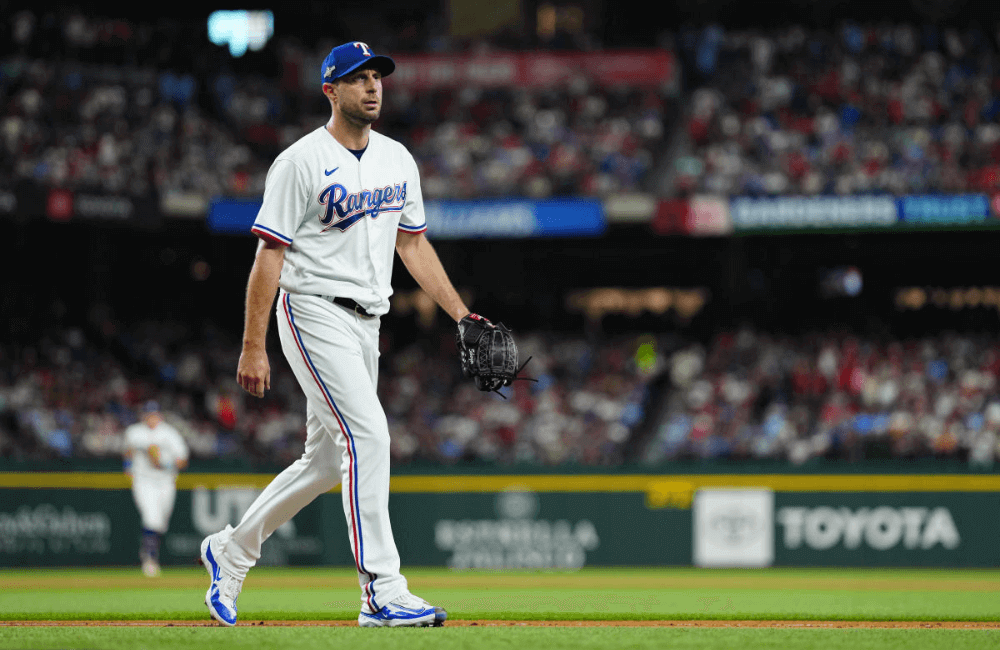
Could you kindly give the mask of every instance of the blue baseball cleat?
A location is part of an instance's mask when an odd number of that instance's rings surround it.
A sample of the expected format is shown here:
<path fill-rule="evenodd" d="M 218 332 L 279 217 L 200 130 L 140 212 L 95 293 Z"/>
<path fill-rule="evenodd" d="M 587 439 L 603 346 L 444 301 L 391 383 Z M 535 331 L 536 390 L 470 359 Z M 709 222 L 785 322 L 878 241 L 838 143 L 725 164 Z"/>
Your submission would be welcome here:
<path fill-rule="evenodd" d="M 237 612 L 236 601 L 242 588 L 242 580 L 224 571 L 215 559 L 211 546 L 211 536 L 204 539 L 201 545 L 201 561 L 210 574 L 211 582 L 205 597 L 205 603 L 213 619 L 225 626 L 234 626 L 237 621 Z"/>
<path fill-rule="evenodd" d="M 359 626 L 364 627 L 400 627 L 404 626 L 415 627 L 442 626 L 447 617 L 447 613 L 443 608 L 433 606 L 422 599 L 409 593 L 405 593 L 377 611 L 373 611 L 367 603 L 363 604 L 358 620 Z"/>

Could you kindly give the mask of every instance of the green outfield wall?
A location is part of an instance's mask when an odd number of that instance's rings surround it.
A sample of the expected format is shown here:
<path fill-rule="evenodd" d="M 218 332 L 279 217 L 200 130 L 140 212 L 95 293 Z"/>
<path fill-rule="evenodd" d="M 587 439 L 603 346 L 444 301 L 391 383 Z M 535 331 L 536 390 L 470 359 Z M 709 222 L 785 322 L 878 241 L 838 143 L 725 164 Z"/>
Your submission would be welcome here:
<path fill-rule="evenodd" d="M 394 533 L 404 565 L 437 565 L 458 568 L 577 568 L 589 565 L 822 566 L 1000 566 L 1000 474 L 861 473 L 495 474 L 413 474 L 393 477 L 390 504 Z M 0 472 L 0 567 L 137 564 L 139 521 L 126 476 L 117 472 Z M 177 501 L 162 551 L 164 564 L 191 564 L 205 535 L 237 521 L 273 474 L 187 473 L 179 476 Z M 348 534 L 338 489 L 317 499 L 265 542 L 261 565 L 352 565 Z"/>

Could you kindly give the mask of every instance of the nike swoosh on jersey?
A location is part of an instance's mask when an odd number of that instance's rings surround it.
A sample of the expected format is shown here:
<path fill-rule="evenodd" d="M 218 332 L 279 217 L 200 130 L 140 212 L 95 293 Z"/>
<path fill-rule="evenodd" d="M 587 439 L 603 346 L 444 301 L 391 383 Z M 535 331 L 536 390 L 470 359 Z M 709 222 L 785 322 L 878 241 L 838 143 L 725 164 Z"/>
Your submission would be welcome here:
<path fill-rule="evenodd" d="M 338 167 L 328 171 L 325 170 L 325 175 L 328 176 L 332 174 L 338 170 L 340 168 Z"/>

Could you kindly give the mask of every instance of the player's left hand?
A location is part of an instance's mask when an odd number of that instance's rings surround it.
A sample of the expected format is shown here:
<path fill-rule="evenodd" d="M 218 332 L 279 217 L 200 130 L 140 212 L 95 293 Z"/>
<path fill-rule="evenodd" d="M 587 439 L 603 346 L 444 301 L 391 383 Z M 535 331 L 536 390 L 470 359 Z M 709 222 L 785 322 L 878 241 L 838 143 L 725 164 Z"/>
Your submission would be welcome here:
<path fill-rule="evenodd" d="M 522 379 L 534 380 L 517 376 L 526 364 L 518 365 L 518 351 L 511 332 L 501 323 L 495 324 L 476 314 L 469 314 L 458 321 L 457 343 L 462 371 L 465 376 L 474 379 L 476 386 L 479 390 L 499 393 L 499 388 L 511 385 L 515 380 Z"/>

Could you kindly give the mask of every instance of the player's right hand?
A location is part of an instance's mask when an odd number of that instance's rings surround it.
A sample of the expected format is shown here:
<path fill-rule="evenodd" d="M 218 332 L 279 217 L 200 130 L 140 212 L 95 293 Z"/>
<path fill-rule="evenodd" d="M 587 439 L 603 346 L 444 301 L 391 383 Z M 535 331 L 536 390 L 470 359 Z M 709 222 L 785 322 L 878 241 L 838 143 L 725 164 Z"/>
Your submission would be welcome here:
<path fill-rule="evenodd" d="M 237 381 L 242 388 L 254 396 L 263 397 L 265 390 L 270 390 L 270 370 L 266 352 L 262 346 L 259 348 L 244 346 L 239 361 L 237 375 Z"/>

